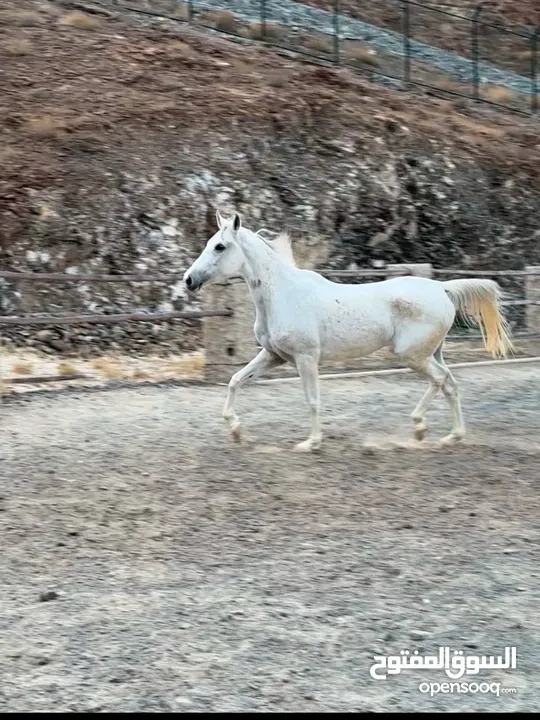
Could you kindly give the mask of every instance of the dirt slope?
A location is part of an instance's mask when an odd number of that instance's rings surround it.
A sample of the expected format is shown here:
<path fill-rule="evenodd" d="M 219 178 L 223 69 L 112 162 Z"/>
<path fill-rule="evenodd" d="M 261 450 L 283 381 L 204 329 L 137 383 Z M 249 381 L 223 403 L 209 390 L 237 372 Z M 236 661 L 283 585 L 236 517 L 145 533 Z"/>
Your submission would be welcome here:
<path fill-rule="evenodd" d="M 263 123 L 294 124 L 299 118 L 332 121 L 333 127 L 363 129 L 367 135 L 393 132 L 398 122 L 407 122 L 413 135 L 454 142 L 458 152 L 483 154 L 518 167 L 535 180 L 540 153 L 535 122 L 475 108 L 474 114 L 448 101 L 418 98 L 378 88 L 351 73 L 306 66 L 259 47 L 236 45 L 230 42 L 196 34 L 180 23 L 174 31 L 136 27 L 119 19 L 91 15 L 89 25 L 66 18 L 67 12 L 50 3 L 8 0 L 0 11 L 0 74 L 2 147 L 0 151 L 0 188 L 3 224 L 0 233 L 4 246 L 12 233 L 22 230 L 33 189 L 55 180 L 70 181 L 62 175 L 65 155 L 105 157 L 109 134 L 138 134 L 143 144 L 145 127 L 174 124 L 178 132 L 191 126 L 230 127 L 232 122 L 248 133 L 250 126 Z"/>

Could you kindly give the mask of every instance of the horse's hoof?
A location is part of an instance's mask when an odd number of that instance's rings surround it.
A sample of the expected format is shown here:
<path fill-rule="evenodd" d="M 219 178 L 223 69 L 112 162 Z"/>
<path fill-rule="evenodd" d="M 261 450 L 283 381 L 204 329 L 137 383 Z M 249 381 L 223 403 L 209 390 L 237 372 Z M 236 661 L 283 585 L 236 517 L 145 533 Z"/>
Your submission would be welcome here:
<path fill-rule="evenodd" d="M 414 436 L 417 441 L 421 441 L 425 439 L 427 432 L 427 426 L 424 424 L 420 424 L 415 427 L 414 434 Z"/>
<path fill-rule="evenodd" d="M 464 435 L 459 433 L 453 434 L 455 433 L 451 433 L 440 440 L 440 445 L 446 447 L 455 445 L 464 439 Z"/>
<path fill-rule="evenodd" d="M 320 441 L 314 441 L 310 439 L 304 441 L 297 444 L 294 449 L 295 452 L 303 453 L 307 453 L 318 450 L 320 447 Z"/>
<path fill-rule="evenodd" d="M 234 442 L 240 442 L 241 438 L 241 426 L 239 422 L 236 423 L 235 423 L 230 427 L 230 431 L 231 437 Z"/>

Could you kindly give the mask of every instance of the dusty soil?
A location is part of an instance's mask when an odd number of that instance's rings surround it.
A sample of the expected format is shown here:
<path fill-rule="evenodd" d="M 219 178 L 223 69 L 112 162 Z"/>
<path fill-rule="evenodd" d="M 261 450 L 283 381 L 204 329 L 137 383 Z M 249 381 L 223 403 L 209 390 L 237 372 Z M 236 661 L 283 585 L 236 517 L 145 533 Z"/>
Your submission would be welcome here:
<path fill-rule="evenodd" d="M 419 4 L 410 4 L 409 9 L 409 24 L 411 37 L 415 40 L 458 53 L 465 57 L 471 58 L 471 18 L 475 8 L 481 4 L 479 32 L 479 57 L 493 64 L 529 76 L 531 69 L 532 44 L 526 33 L 531 33 L 540 24 L 540 9 L 536 0 L 490 0 L 481 3 L 476 0 L 428 1 L 421 0 Z M 404 27 L 402 4 L 397 0 L 379 0 L 370 3 L 353 0 L 340 0 L 340 13 L 401 33 Z M 333 0 L 303 0 L 308 4 L 329 11 L 333 11 Z M 502 98 L 498 101 L 507 104 L 511 97 Z"/>
<path fill-rule="evenodd" d="M 538 707 L 540 427 L 538 370 L 532 366 L 457 371 L 470 436 L 462 446 L 444 450 L 435 440 L 447 431 L 448 418 L 441 400 L 430 412 L 432 439 L 419 447 L 412 442 L 408 415 L 424 387 L 410 377 L 326 382 L 322 388 L 326 441 L 319 455 L 303 456 L 291 452 L 292 444 L 304 437 L 308 420 L 299 384 L 258 385 L 244 391 L 239 402 L 247 439 L 240 445 L 229 444 L 220 417 L 225 388 L 198 386 L 34 395 L 4 400 L 0 454 L 2 461 L 0 530 L 2 537 L 0 605 L 0 707 L 5 711 L 336 710 L 532 711 Z M 375 654 L 395 654 L 404 649 L 435 652 L 442 645 L 476 654 L 500 654 L 505 646 L 517 646 L 518 669 L 481 674 L 480 678 L 518 689 L 516 695 L 427 695 L 417 691 L 420 682 L 445 682 L 444 673 L 418 671 L 375 682 L 368 673 Z"/>
<path fill-rule="evenodd" d="M 410 126 L 411 141 L 444 140 L 456 144 L 456 153 L 473 154 L 496 159 L 500 169 L 518 167 L 521 173 L 537 180 L 539 150 L 536 121 L 475 107 L 471 119 L 466 105 L 387 90 L 373 85 L 351 71 L 314 67 L 280 55 L 258 44 L 239 45 L 190 28 L 184 23 L 170 23 L 167 28 L 140 27 L 133 18 L 91 16 L 91 28 L 65 24 L 66 9 L 52 3 L 29 0 L 7 0 L 0 10 L 0 89 L 6 101 L 0 108 L 0 129 L 3 138 L 0 169 L 1 212 L 0 247 L 9 248 L 11 239 L 21 235 L 33 216 L 49 212 L 46 208 L 31 203 L 39 188 L 66 187 L 76 184 L 77 174 L 84 172 L 90 194 L 94 180 L 93 163 L 102 163 L 110 148 L 136 135 L 144 147 L 144 132 L 159 127 L 165 132 L 173 121 L 176 135 L 195 126 L 214 131 L 234 125 L 245 134 L 267 123 L 283 128 L 307 121 L 320 123 L 331 117 L 344 134 L 349 127 L 360 133 L 364 128 L 368 135 L 394 135 L 400 123 Z M 84 207 L 84 198 L 68 195 L 69 202 Z"/>

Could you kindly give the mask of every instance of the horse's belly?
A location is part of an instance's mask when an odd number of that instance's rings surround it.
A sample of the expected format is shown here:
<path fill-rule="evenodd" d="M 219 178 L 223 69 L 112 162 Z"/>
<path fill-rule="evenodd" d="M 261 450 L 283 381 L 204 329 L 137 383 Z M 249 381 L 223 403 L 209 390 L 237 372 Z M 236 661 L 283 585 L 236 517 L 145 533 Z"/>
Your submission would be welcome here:
<path fill-rule="evenodd" d="M 322 326 L 320 330 L 320 346 L 321 360 L 343 360 L 366 356 L 390 344 L 393 331 L 391 323 L 371 318 L 369 322 L 361 322 L 356 321 L 351 323 L 342 318 L 335 318 Z"/>

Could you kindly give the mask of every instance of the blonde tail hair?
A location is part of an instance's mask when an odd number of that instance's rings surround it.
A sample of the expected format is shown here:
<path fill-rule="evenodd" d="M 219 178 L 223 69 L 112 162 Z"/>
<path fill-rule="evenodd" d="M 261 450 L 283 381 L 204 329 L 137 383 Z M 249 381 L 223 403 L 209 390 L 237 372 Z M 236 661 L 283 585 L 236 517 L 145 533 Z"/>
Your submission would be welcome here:
<path fill-rule="evenodd" d="M 510 353 L 514 352 L 514 347 L 508 322 L 501 310 L 501 289 L 495 281 L 487 279 L 460 279 L 443 282 L 442 285 L 462 318 L 469 324 L 476 323 L 480 329 L 484 342 L 485 347 L 492 356 L 505 358 Z"/>

